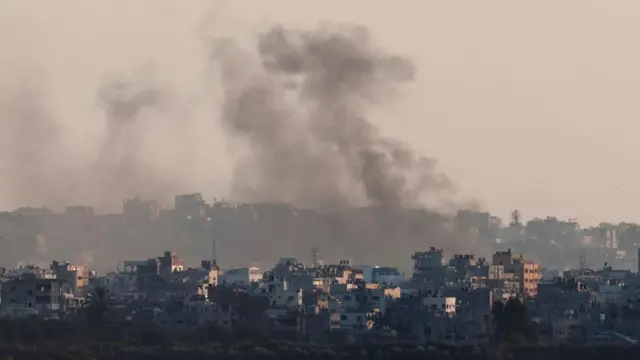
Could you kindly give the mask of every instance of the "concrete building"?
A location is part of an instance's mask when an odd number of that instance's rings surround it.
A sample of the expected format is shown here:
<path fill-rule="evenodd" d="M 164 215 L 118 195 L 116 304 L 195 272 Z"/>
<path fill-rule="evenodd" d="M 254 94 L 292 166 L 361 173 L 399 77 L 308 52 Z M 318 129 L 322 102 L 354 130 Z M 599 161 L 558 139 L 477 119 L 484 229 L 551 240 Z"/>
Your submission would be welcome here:
<path fill-rule="evenodd" d="M 133 199 L 128 199 L 123 202 L 123 212 L 125 219 L 133 221 L 149 221 L 154 220 L 159 217 L 161 210 L 161 206 L 155 201 L 144 201 L 138 198 L 131 198 Z"/>
<path fill-rule="evenodd" d="M 232 269 L 224 271 L 220 276 L 220 282 L 225 284 L 248 285 L 252 283 L 257 283 L 261 281 L 263 277 L 263 272 L 259 268 L 255 267 L 250 267 L 248 268 Z"/>
<path fill-rule="evenodd" d="M 8 308 L 34 309 L 40 314 L 45 314 L 57 311 L 62 310 L 63 306 L 63 285 L 64 281 L 59 279 L 45 279 L 37 277 L 35 274 L 25 274 L 21 276 L 2 283 L 1 294 L 3 301 L 3 307 Z"/>
<path fill-rule="evenodd" d="M 537 294 L 538 283 L 541 279 L 541 274 L 540 265 L 534 262 L 525 260 L 524 255 L 522 254 L 514 254 L 509 248 L 507 251 L 497 252 L 492 256 L 492 267 L 503 267 L 502 275 L 507 278 L 507 274 L 512 274 L 512 279 L 520 282 L 519 293 L 526 297 L 535 297 Z"/>
<path fill-rule="evenodd" d="M 440 268 L 444 266 L 445 260 L 443 249 L 438 249 L 434 247 L 430 247 L 429 251 L 423 252 L 415 252 L 412 257 L 412 260 L 414 260 L 414 272 L 419 272 L 436 268 Z"/>
<path fill-rule="evenodd" d="M 207 284 L 210 286 L 217 286 L 223 281 L 221 278 L 221 273 L 220 269 L 215 260 L 206 260 L 202 262 L 202 268 L 208 272 L 207 279 Z"/>
<path fill-rule="evenodd" d="M 332 313 L 330 316 L 330 331 L 369 331 L 374 326 L 370 319 L 376 312 L 371 312 L 359 310 L 345 310 L 347 311 Z"/>
<path fill-rule="evenodd" d="M 422 298 L 422 305 L 429 310 L 433 312 L 438 313 L 450 315 L 456 315 L 456 297 L 432 296 L 427 296 Z"/>
<path fill-rule="evenodd" d="M 205 216 L 207 207 L 206 203 L 203 198 L 202 194 L 195 193 L 193 194 L 187 194 L 179 195 L 175 197 L 175 211 L 180 217 L 185 218 L 202 218 Z"/>
<path fill-rule="evenodd" d="M 89 270 L 84 268 L 84 266 L 73 265 L 68 262 L 61 263 L 55 260 L 51 265 L 51 269 L 57 278 L 63 280 L 70 288 L 74 294 L 87 288 L 89 284 L 90 273 Z"/>
<path fill-rule="evenodd" d="M 169 278 L 175 272 L 179 272 L 184 270 L 184 264 L 182 260 L 171 251 L 166 251 L 162 257 L 157 258 L 159 265 L 159 274 L 165 278 Z"/>
<path fill-rule="evenodd" d="M 270 306 L 276 308 L 294 308 L 301 307 L 303 298 L 302 290 L 290 288 L 288 281 L 278 277 L 271 276 L 262 282 L 263 289 L 267 297 L 268 297 Z"/>

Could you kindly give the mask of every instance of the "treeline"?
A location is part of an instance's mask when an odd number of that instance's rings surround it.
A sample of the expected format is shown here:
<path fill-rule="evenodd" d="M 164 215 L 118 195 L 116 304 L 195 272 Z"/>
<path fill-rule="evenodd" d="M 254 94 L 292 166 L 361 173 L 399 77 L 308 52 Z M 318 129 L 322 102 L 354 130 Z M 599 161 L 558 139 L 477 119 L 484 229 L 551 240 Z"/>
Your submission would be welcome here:
<path fill-rule="evenodd" d="M 282 337 L 276 339 L 273 333 L 254 329 L 239 329 L 231 333 L 209 326 L 184 331 L 175 331 L 152 325 L 110 323 L 99 326 L 89 326 L 80 322 L 73 322 L 25 318 L 21 319 L 0 319 L 0 360 L 43 359 L 47 360 L 124 359 L 198 359 L 235 360 L 246 359 L 269 360 L 283 359 L 288 360 L 325 360 L 390 359 L 394 360 L 421 359 L 523 360 L 614 359 L 637 359 L 640 352 L 640 346 L 557 346 L 515 345 L 523 342 L 493 342 L 485 345 L 467 346 L 458 346 L 435 343 L 422 344 L 396 343 L 365 345 L 341 345 L 337 342 L 330 345 L 323 345 L 306 342 L 286 340 Z"/>
<path fill-rule="evenodd" d="M 398 344 L 381 346 L 341 346 L 325 347 L 284 342 L 270 342 L 259 345 L 248 343 L 231 346 L 205 343 L 201 345 L 168 344 L 159 346 L 139 346 L 111 344 L 60 346 L 55 343 L 0 345 L 0 360 L 26 360 L 37 359 L 66 360 L 105 359 L 124 360 L 165 359 L 169 360 L 180 359 L 196 360 L 200 359 L 233 360 L 247 359 L 266 360 L 331 360 L 335 359 L 348 360 L 366 359 L 421 360 L 428 359 L 432 360 L 445 359 L 501 360 L 505 359 L 524 360 L 552 360 L 579 359 L 583 360 L 622 359 L 636 359 L 640 351 L 640 347 L 607 346 L 589 347 L 571 347 L 567 346 L 553 347 L 505 347 L 483 347 L 479 346 L 459 347 L 439 344 L 411 345 Z"/>

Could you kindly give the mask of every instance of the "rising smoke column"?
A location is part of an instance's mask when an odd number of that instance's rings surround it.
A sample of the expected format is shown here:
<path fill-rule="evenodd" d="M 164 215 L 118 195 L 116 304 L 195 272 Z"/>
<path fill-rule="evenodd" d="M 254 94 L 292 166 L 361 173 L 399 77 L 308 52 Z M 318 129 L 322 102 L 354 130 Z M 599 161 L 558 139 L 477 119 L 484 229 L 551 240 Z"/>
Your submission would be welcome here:
<path fill-rule="evenodd" d="M 100 202 L 105 202 L 115 197 L 118 202 L 127 197 L 139 196 L 151 199 L 164 199 L 169 192 L 167 180 L 160 176 L 158 168 L 154 167 L 153 152 L 148 148 L 161 147 L 163 143 L 149 143 L 148 136 L 151 130 L 163 126 L 158 119 L 167 97 L 165 91 L 158 82 L 155 68 L 149 64 L 126 73 L 110 73 L 105 76 L 98 89 L 98 102 L 104 111 L 105 129 L 95 166 L 95 173 L 99 174 L 100 194 L 104 195 Z"/>
<path fill-rule="evenodd" d="M 422 206 L 430 200 L 452 196 L 453 188 L 445 175 L 435 170 L 435 160 L 416 154 L 408 145 L 380 134 L 379 129 L 368 120 L 368 115 L 393 99 L 399 86 L 414 79 L 415 67 L 405 58 L 388 54 L 373 44 L 366 29 L 359 27 L 330 27 L 307 31 L 298 31 L 275 27 L 258 38 L 258 62 L 252 62 L 249 55 L 228 42 L 220 43 L 213 53 L 221 68 L 225 97 L 222 116 L 223 124 L 231 134 L 245 138 L 251 146 L 251 154 L 238 164 L 233 182 L 235 195 L 252 201 L 272 199 L 310 208 L 321 209 L 348 206 L 377 206 L 389 208 Z"/>
<path fill-rule="evenodd" d="M 51 115 L 47 98 L 47 90 L 42 78 L 42 74 L 36 68 L 15 77 L 5 92 L 0 93 L 0 180 L 3 200 L 9 203 L 20 203 L 24 205 L 41 206 L 46 203 L 51 207 L 63 203 L 65 193 L 73 187 L 72 180 L 64 181 L 64 173 L 70 170 L 68 150 L 65 146 L 64 135 L 59 125 Z"/>
<path fill-rule="evenodd" d="M 454 204 L 454 188 L 446 175 L 436 170 L 434 159 L 419 155 L 403 142 L 384 136 L 367 117 L 394 99 L 400 86 L 414 80 L 416 69 L 408 59 L 387 53 L 372 42 L 367 29 L 355 26 L 328 26 L 310 30 L 292 30 L 277 26 L 257 38 L 257 56 L 241 49 L 235 42 L 227 40 L 215 42 L 212 58 L 220 67 L 224 96 L 221 118 L 223 126 L 230 135 L 244 139 L 251 149 L 236 165 L 232 185 L 232 197 L 248 201 L 278 201 L 327 213 L 324 225 L 315 230 L 314 234 L 322 233 L 320 241 L 331 241 L 330 248 L 339 253 L 346 253 L 364 260 L 406 263 L 410 252 L 438 244 L 457 252 L 449 217 L 436 213 Z M 391 243 L 393 248 L 383 253 L 372 251 L 373 247 L 389 248 Z M 353 207 L 370 207 L 354 211 Z"/>

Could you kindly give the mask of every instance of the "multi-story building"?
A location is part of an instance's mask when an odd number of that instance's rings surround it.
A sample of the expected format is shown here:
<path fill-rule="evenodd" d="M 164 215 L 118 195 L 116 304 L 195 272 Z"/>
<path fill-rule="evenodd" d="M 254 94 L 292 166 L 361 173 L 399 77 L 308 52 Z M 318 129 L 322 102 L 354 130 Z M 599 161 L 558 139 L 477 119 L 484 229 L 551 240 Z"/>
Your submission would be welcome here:
<path fill-rule="evenodd" d="M 57 261 L 54 261 L 51 266 L 51 270 L 55 273 L 56 278 L 64 280 L 71 290 L 75 293 L 86 288 L 89 284 L 89 270 L 84 268 L 84 266 L 71 265 L 69 262 L 61 263 Z"/>
<path fill-rule="evenodd" d="M 415 252 L 412 256 L 412 260 L 414 261 L 413 274 L 411 281 L 416 287 L 421 287 L 438 288 L 446 281 L 447 269 L 445 265 L 445 259 L 443 249 L 439 248 L 431 247 L 427 252 Z"/>
<path fill-rule="evenodd" d="M 491 268 L 498 268 L 496 275 L 492 278 L 497 279 L 509 279 L 519 282 L 519 294 L 528 297 L 536 297 L 538 284 L 541 279 L 541 274 L 540 265 L 534 262 L 525 260 L 524 254 L 514 254 L 509 248 L 507 251 L 497 252 L 493 255 Z"/>
<path fill-rule="evenodd" d="M 133 221 L 148 221 L 156 219 L 160 215 L 161 209 L 160 205 L 155 201 L 144 201 L 138 198 L 131 198 L 133 199 L 128 199 L 123 202 L 123 214 L 125 219 Z"/>
<path fill-rule="evenodd" d="M 263 272 L 259 268 L 255 267 L 248 267 L 250 268 L 245 268 L 225 270 L 220 276 L 220 282 L 222 283 L 240 285 L 248 285 L 252 283 L 257 283 L 261 281 L 263 277 Z"/>
<path fill-rule="evenodd" d="M 40 278 L 35 274 L 27 273 L 10 280 L 2 284 L 1 293 L 1 297 L 3 300 L 3 306 L 7 309 L 15 308 L 18 309 L 35 309 L 39 314 L 44 314 L 61 310 L 63 306 L 63 292 L 62 288 L 64 280 L 53 278 Z"/>
<path fill-rule="evenodd" d="M 175 197 L 175 211 L 180 217 L 191 218 L 201 218 L 205 216 L 207 207 L 202 195 L 198 193 L 188 194 L 179 195 Z"/>
<path fill-rule="evenodd" d="M 427 296 L 422 298 L 422 305 L 430 311 L 441 314 L 455 315 L 456 311 L 456 297 L 432 296 Z"/>
<path fill-rule="evenodd" d="M 443 267 L 445 263 L 444 251 L 440 248 L 430 247 L 429 251 L 423 252 L 415 252 L 412 257 L 412 260 L 414 260 L 414 272 L 419 272 L 427 270 L 437 269 Z"/>

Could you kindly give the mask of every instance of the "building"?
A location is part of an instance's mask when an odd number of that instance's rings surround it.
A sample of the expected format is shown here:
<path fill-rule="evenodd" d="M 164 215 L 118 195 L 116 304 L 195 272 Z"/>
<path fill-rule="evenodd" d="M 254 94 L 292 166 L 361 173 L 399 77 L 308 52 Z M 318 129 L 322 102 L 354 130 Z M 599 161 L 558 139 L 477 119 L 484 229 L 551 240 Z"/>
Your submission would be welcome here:
<path fill-rule="evenodd" d="M 372 282 L 375 283 L 387 286 L 396 286 L 402 284 L 405 280 L 404 276 L 397 268 L 389 267 L 379 267 L 377 266 L 372 269 Z"/>
<path fill-rule="evenodd" d="M 202 268 L 208 272 L 207 279 L 207 284 L 210 286 L 218 286 L 221 281 L 220 271 L 219 267 L 215 261 L 206 260 L 202 262 Z"/>
<path fill-rule="evenodd" d="M 184 265 L 182 260 L 171 251 L 165 251 L 164 256 L 157 258 L 159 265 L 159 273 L 162 277 L 168 278 L 175 272 L 179 272 L 184 270 Z"/>
<path fill-rule="evenodd" d="M 75 216 L 79 216 L 90 217 L 94 216 L 94 209 L 93 207 L 85 206 L 81 206 L 77 205 L 79 206 L 67 206 L 64 212 L 68 215 Z"/>
<path fill-rule="evenodd" d="M 220 275 L 220 282 L 226 284 L 247 285 L 260 282 L 263 278 L 263 274 L 259 268 L 255 267 L 248 267 L 250 268 L 231 269 L 226 271 Z"/>
<path fill-rule="evenodd" d="M 263 280 L 264 289 L 269 301 L 270 306 L 274 308 L 297 308 L 302 306 L 303 302 L 303 294 L 301 289 L 295 289 L 290 287 L 288 281 L 278 277 L 271 276 L 267 279 Z"/>
<path fill-rule="evenodd" d="M 207 208 L 206 202 L 204 200 L 201 194 L 197 193 L 189 194 L 179 195 L 175 197 L 175 211 L 180 217 L 187 218 L 201 218 L 205 216 Z"/>
<path fill-rule="evenodd" d="M 370 320 L 376 312 L 370 312 L 359 310 L 344 310 L 346 311 L 333 313 L 330 316 L 330 331 L 368 331 L 372 329 L 374 323 Z"/>
<path fill-rule="evenodd" d="M 161 209 L 160 205 L 154 201 L 144 201 L 138 198 L 131 198 L 133 199 L 128 199 L 123 202 L 123 212 L 125 219 L 135 221 L 150 221 L 155 219 L 160 216 Z"/>
<path fill-rule="evenodd" d="M 415 252 L 412 257 L 412 260 L 414 260 L 414 272 L 421 272 L 427 270 L 442 268 L 445 264 L 445 260 L 444 253 L 443 249 L 439 249 L 432 247 L 426 252 Z"/>
<path fill-rule="evenodd" d="M 456 297 L 432 296 L 427 296 L 422 298 L 422 305 L 429 310 L 433 312 L 438 313 L 450 315 L 455 315 L 456 311 Z"/>
<path fill-rule="evenodd" d="M 512 281 L 517 281 L 519 285 L 518 293 L 523 296 L 528 297 L 536 297 L 538 284 L 541 279 L 541 272 L 540 265 L 534 262 L 525 260 L 524 254 L 514 254 L 509 248 L 507 251 L 497 252 L 492 256 L 492 264 L 490 267 L 490 275 L 491 273 L 491 268 L 495 268 L 499 269 L 493 278 L 498 280 L 505 279 L 509 279 Z"/>
<path fill-rule="evenodd" d="M 2 284 L 1 293 L 4 308 L 27 309 L 33 309 L 40 314 L 45 314 L 62 310 L 64 302 L 63 297 L 64 292 L 63 287 L 64 281 L 59 279 L 44 278 L 40 278 L 33 274 L 25 274 L 5 282 Z"/>
<path fill-rule="evenodd" d="M 57 278 L 63 280 L 70 288 L 73 293 L 86 289 L 89 284 L 90 275 L 89 270 L 84 268 L 84 266 L 71 265 L 69 262 L 62 263 L 55 261 L 51 264 L 51 269 Z"/>

